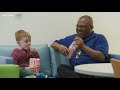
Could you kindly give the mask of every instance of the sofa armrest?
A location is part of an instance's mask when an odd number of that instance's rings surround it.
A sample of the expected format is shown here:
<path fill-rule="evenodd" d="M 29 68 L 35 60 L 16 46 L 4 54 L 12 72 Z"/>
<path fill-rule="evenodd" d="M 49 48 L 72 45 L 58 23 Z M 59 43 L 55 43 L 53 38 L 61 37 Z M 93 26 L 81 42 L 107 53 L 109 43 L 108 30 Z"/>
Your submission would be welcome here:
<path fill-rule="evenodd" d="M 57 67 L 61 64 L 65 64 L 69 65 L 69 60 L 63 55 L 57 51 L 56 51 L 52 48 L 50 46 L 50 62 L 51 60 L 50 64 L 51 62 L 52 75 L 54 77 L 59 77 L 57 71 Z"/>
<path fill-rule="evenodd" d="M 13 58 L 4 56 L 0 56 L 0 64 L 13 64 Z"/>
<path fill-rule="evenodd" d="M 120 55 L 118 54 L 108 54 L 110 55 L 110 59 L 113 58 L 115 59 L 120 60 Z"/>

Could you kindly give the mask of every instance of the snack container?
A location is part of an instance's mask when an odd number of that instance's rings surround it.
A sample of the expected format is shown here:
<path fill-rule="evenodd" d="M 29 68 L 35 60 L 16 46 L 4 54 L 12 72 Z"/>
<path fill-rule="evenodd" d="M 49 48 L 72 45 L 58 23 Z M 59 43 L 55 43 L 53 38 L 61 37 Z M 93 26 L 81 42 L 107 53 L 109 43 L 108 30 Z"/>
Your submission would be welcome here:
<path fill-rule="evenodd" d="M 32 69 L 31 70 L 35 73 L 39 73 L 40 67 L 39 69 L 40 65 L 40 59 L 38 58 L 30 58 L 29 62 L 29 66 L 34 68 Z"/>
<path fill-rule="evenodd" d="M 76 42 L 74 40 L 71 45 L 69 47 L 69 55 L 68 53 L 67 57 L 69 60 L 78 46 L 74 43 Z"/>

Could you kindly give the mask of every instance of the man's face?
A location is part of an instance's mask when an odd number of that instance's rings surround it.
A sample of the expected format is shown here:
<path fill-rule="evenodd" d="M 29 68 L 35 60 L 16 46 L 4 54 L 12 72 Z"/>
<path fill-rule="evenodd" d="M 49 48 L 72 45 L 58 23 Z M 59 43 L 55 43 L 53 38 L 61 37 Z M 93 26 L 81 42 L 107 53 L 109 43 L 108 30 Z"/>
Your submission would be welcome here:
<path fill-rule="evenodd" d="M 92 30 L 92 26 L 90 20 L 89 20 L 85 18 L 82 18 L 78 20 L 76 27 L 76 31 L 79 37 L 84 38 L 91 34 Z"/>
<path fill-rule="evenodd" d="M 30 48 L 31 44 L 31 38 L 27 37 L 23 37 L 19 42 L 19 45 L 22 49 L 27 50 Z"/>

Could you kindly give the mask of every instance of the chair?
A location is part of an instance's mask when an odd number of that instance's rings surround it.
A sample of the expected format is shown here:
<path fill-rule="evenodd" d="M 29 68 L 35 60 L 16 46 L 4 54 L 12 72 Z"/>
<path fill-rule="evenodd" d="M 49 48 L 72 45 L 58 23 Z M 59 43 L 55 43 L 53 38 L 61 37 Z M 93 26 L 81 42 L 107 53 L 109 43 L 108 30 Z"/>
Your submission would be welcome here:
<path fill-rule="evenodd" d="M 115 59 L 111 58 L 110 61 L 112 65 L 114 73 L 114 77 L 116 78 L 120 78 L 120 60 Z"/>

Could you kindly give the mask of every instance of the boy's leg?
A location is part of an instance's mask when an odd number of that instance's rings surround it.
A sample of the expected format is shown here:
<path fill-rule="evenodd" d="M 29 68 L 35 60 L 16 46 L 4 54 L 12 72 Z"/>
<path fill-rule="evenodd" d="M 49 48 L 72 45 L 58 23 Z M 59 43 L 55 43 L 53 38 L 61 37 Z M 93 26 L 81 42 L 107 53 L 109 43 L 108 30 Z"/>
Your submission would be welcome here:
<path fill-rule="evenodd" d="M 49 74 L 49 71 L 47 70 L 39 70 L 41 71 L 37 74 L 36 75 L 37 78 L 48 78 Z"/>
<path fill-rule="evenodd" d="M 37 74 L 31 71 L 24 68 L 20 67 L 20 76 L 21 78 L 32 75 L 36 76 L 36 78 L 44 78 L 48 77 L 49 71 L 47 70 L 41 70 L 40 73 Z"/>
<path fill-rule="evenodd" d="M 49 76 L 49 71 L 47 70 L 40 70 L 39 74 L 40 73 L 42 73 Z"/>
<path fill-rule="evenodd" d="M 36 77 L 36 74 L 31 71 L 24 68 L 20 67 L 20 77 L 22 78 L 26 76 L 35 75 Z"/>

